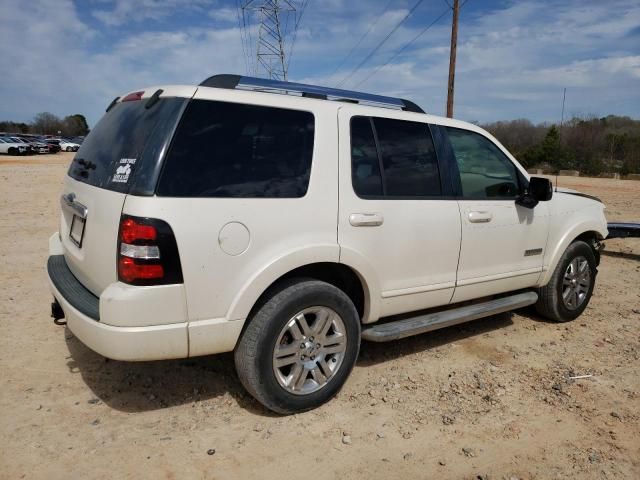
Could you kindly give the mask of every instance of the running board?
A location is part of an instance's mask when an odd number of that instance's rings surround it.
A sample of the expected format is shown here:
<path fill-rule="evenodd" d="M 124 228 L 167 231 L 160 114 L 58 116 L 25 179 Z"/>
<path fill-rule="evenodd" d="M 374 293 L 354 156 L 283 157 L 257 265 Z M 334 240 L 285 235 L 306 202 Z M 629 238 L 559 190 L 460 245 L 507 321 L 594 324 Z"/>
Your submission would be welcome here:
<path fill-rule="evenodd" d="M 535 303 L 539 299 L 536 292 L 525 292 L 492 300 L 485 302 L 418 316 L 364 328 L 362 332 L 362 339 L 374 342 L 386 342 L 408 337 L 493 315 L 524 307 Z"/>

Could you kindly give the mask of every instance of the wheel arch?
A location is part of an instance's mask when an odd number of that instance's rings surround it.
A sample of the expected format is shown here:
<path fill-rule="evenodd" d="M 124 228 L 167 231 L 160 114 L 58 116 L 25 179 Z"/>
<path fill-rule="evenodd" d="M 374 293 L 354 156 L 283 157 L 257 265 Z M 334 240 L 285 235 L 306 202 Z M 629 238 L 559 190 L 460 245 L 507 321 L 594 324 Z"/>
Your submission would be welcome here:
<path fill-rule="evenodd" d="M 563 254 L 570 244 L 578 240 L 584 241 L 593 249 L 598 265 L 600 260 L 600 256 L 599 252 L 600 246 L 600 242 L 606 238 L 607 232 L 606 228 L 601 225 L 594 222 L 582 222 L 566 232 L 556 244 L 549 256 L 549 262 L 545 262 L 544 270 L 539 283 L 540 286 L 546 285 L 551 278 Z"/>
<path fill-rule="evenodd" d="M 371 315 L 372 311 L 370 287 L 361 273 L 357 268 L 339 261 L 337 251 L 335 255 L 329 254 L 328 247 L 322 253 L 317 250 L 311 255 L 300 251 L 277 260 L 253 276 L 233 301 L 227 313 L 227 320 L 239 320 L 248 318 L 263 302 L 280 283 L 295 277 L 316 279 L 332 284 L 347 294 L 354 304 L 362 321 L 366 321 Z"/>

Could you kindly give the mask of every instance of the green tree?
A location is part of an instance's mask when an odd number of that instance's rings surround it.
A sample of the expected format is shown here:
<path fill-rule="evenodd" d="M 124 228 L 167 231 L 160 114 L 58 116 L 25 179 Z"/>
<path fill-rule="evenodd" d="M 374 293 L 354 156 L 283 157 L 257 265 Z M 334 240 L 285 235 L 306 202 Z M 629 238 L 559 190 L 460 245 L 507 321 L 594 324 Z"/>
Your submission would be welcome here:
<path fill-rule="evenodd" d="M 73 114 L 65 117 L 63 121 L 63 133 L 67 136 L 75 137 L 76 136 L 86 136 L 89 132 L 89 128 L 86 119 L 83 115 L 79 114 Z"/>
<path fill-rule="evenodd" d="M 57 135 L 60 130 L 61 132 L 63 127 L 63 123 L 61 119 L 53 114 L 49 112 L 41 112 L 34 117 L 34 121 L 32 123 L 32 127 L 33 133 L 36 133 L 50 135 Z"/>
<path fill-rule="evenodd" d="M 556 170 L 574 168 L 574 156 L 564 146 L 560 140 L 560 132 L 556 126 L 552 125 L 549 129 L 542 142 L 527 149 L 523 156 L 524 162 L 527 166 L 531 166 L 543 164 L 548 164 Z"/>

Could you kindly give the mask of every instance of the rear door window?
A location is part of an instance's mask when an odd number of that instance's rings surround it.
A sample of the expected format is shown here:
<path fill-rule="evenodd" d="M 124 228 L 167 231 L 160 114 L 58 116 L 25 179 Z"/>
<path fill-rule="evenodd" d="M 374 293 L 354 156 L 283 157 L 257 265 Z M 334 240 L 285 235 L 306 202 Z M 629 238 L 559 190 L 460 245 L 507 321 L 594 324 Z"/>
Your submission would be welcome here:
<path fill-rule="evenodd" d="M 370 118 L 361 116 L 351 118 L 351 147 L 352 169 L 352 182 L 354 190 L 358 196 L 383 196 L 382 180 L 380 169 L 379 159 Z"/>
<path fill-rule="evenodd" d="M 261 106 L 193 99 L 187 107 L 167 155 L 157 190 L 158 195 L 180 197 L 230 197 L 293 198 L 305 196 L 307 190 L 311 170 L 314 136 L 314 115 L 308 112 Z"/>
<path fill-rule="evenodd" d="M 433 141 L 427 124 L 423 123 L 376 117 L 355 116 L 351 121 L 351 137 L 352 183 L 356 194 L 364 198 L 382 196 L 389 199 L 398 198 L 422 198 L 437 197 L 443 195 L 437 157 Z"/>

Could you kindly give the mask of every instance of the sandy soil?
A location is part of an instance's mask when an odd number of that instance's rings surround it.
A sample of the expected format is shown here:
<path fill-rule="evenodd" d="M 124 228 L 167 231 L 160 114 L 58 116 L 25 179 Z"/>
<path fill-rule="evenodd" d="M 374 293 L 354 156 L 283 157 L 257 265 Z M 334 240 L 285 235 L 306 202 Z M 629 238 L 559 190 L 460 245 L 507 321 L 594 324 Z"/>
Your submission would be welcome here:
<path fill-rule="evenodd" d="M 0 157 L 0 275 L 0 372 L 0 478 L 303 478 L 450 478 L 461 479 L 640 478 L 640 240 L 610 242 L 603 257 L 597 287 L 589 308 L 579 320 L 565 325 L 547 323 L 528 310 L 502 315 L 390 344 L 363 344 L 359 362 L 343 391 L 331 403 L 309 413 L 286 417 L 273 416 L 245 394 L 236 377 L 231 355 L 136 364 L 108 361 L 84 347 L 65 328 L 54 325 L 49 316 L 50 297 L 45 278 L 48 236 L 56 230 L 59 189 L 70 154 L 33 158 Z M 560 177 L 560 184 L 600 196 L 607 203 L 610 220 L 640 220 L 640 182 Z M 571 380 L 574 375 L 594 375 L 587 379 Z"/>

